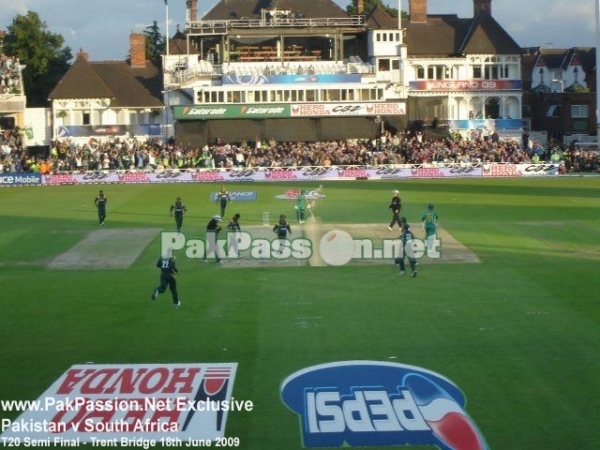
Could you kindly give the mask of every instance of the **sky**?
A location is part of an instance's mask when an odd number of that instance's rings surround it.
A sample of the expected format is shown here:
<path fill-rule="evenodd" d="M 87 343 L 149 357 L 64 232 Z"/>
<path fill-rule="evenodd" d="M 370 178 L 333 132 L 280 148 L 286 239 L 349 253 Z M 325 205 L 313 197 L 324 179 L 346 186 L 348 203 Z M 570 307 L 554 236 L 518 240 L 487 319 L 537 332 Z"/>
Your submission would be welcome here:
<path fill-rule="evenodd" d="M 129 35 L 133 32 L 142 32 L 155 21 L 163 32 L 167 31 L 167 11 L 168 15 L 168 32 L 172 37 L 178 26 L 183 30 L 185 23 L 185 0 L 168 0 L 168 9 L 162 0 L 0 0 L 0 30 L 6 30 L 16 16 L 32 11 L 38 14 L 50 32 L 62 35 L 74 56 L 81 49 L 88 53 L 90 61 L 115 60 L 124 60 L 129 52 Z M 596 45 L 596 21 L 595 0 L 492 0 L 492 15 L 521 47 L 550 47 L 555 48 L 592 47 Z M 427 0 L 427 10 L 429 14 L 454 14 L 463 18 L 473 17 L 473 0 Z M 214 6 L 218 0 L 198 0 L 198 13 L 199 19 Z M 408 10 L 408 0 L 382 1 L 397 9 L 400 1 L 402 10 Z M 350 0 L 335 0 L 343 9 L 349 4 Z"/>

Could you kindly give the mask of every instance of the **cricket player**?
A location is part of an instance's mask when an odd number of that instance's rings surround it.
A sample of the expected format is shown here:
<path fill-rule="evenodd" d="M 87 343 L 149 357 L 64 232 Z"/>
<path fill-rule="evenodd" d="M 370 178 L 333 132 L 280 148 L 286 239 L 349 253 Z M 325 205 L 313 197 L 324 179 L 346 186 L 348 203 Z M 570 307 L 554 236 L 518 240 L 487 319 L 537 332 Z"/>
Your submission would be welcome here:
<path fill-rule="evenodd" d="M 183 220 L 183 216 L 187 211 L 186 207 L 181 198 L 177 197 L 174 204 L 171 205 L 170 210 L 170 215 L 175 217 L 177 232 L 180 233 L 181 231 Z"/>
<path fill-rule="evenodd" d="M 277 235 L 279 242 L 278 254 L 283 254 L 283 249 L 287 246 L 288 242 L 287 235 L 292 233 L 291 228 L 289 224 L 286 219 L 286 214 L 281 214 L 278 222 L 274 226 L 273 230 Z"/>
<path fill-rule="evenodd" d="M 402 229 L 401 233 L 400 238 L 402 242 L 402 247 L 398 256 L 395 261 L 399 266 L 400 271 L 399 275 L 405 275 L 405 258 L 408 258 L 412 273 L 412 277 L 417 277 L 417 263 L 416 259 L 412 258 L 407 253 L 406 248 L 410 247 L 411 242 L 414 238 L 413 234 L 410 230 L 410 226 L 407 222 L 406 217 L 401 218 Z"/>
<path fill-rule="evenodd" d="M 161 272 L 159 285 L 153 292 L 151 296 L 151 300 L 156 300 L 159 294 L 164 293 L 168 286 L 171 292 L 174 307 L 179 308 L 181 304 L 178 297 L 177 283 L 175 275 L 179 273 L 175 262 L 175 258 L 172 253 L 172 249 L 168 249 L 166 255 L 160 257 L 156 263 L 156 267 L 160 268 Z"/>
<path fill-rule="evenodd" d="M 205 243 L 206 247 L 205 252 L 204 262 L 207 262 L 207 258 L 208 254 L 214 252 L 217 264 L 221 262 L 219 255 L 217 244 L 218 235 L 222 228 L 221 229 L 220 223 L 222 220 L 221 216 L 215 215 L 208 223 L 206 229 L 206 236 Z"/>
<path fill-rule="evenodd" d="M 107 199 L 102 189 L 99 193 L 94 200 L 94 203 L 97 209 L 99 222 L 99 223 L 103 227 L 106 216 L 106 211 Z"/>
<path fill-rule="evenodd" d="M 398 224 L 398 228 L 402 228 L 402 224 L 400 218 L 400 214 L 402 205 L 401 204 L 401 200 L 399 196 L 399 191 L 394 189 L 392 199 L 388 209 L 392 209 L 393 216 L 390 224 L 388 227 L 388 231 L 393 231 L 394 224 Z"/>
<path fill-rule="evenodd" d="M 296 199 L 295 207 L 297 220 L 301 224 L 305 223 L 305 214 L 307 206 L 306 197 L 306 190 L 301 190 Z"/>
<path fill-rule="evenodd" d="M 231 199 L 229 193 L 225 187 L 226 186 L 222 185 L 220 190 L 217 194 L 217 202 L 219 203 L 220 209 L 220 213 L 221 217 L 225 217 L 225 212 L 227 205 Z"/>
<path fill-rule="evenodd" d="M 422 218 L 422 227 L 425 232 L 425 237 L 428 249 L 431 249 L 433 247 L 437 229 L 437 222 L 439 218 L 438 213 L 434 209 L 434 204 L 429 202 L 426 212 L 423 213 Z"/>
<path fill-rule="evenodd" d="M 234 255 L 239 257 L 238 240 L 237 233 L 240 233 L 241 231 L 239 220 L 241 217 L 239 213 L 236 213 L 232 218 L 227 227 L 228 234 L 232 234 L 234 236 L 228 237 L 228 241 L 229 245 L 228 250 L 228 256 Z"/>

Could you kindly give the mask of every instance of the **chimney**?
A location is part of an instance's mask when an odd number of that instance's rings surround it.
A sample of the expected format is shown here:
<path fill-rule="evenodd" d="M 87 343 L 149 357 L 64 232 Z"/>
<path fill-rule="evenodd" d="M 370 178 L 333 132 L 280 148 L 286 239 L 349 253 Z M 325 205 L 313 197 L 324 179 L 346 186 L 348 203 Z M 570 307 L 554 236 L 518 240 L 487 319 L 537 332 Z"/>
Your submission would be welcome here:
<path fill-rule="evenodd" d="M 84 52 L 82 48 L 80 48 L 76 55 L 76 58 L 74 59 L 82 58 L 86 60 L 87 61 L 89 61 L 89 54 L 85 52 Z"/>
<path fill-rule="evenodd" d="M 427 0 L 409 0 L 409 4 L 410 22 L 412 23 L 416 22 L 423 23 L 427 22 Z"/>
<path fill-rule="evenodd" d="M 357 15 L 363 15 L 364 13 L 364 0 L 358 0 L 357 3 Z"/>
<path fill-rule="evenodd" d="M 190 21 L 197 21 L 197 0 L 189 0 L 188 3 L 190 9 L 189 14 Z"/>
<path fill-rule="evenodd" d="M 130 33 L 130 66 L 138 68 L 146 66 L 146 35 L 142 33 Z"/>
<path fill-rule="evenodd" d="M 491 6 L 491 0 L 474 0 L 474 17 L 476 17 L 481 14 L 482 15 L 486 15 L 490 16 L 492 15 Z"/>

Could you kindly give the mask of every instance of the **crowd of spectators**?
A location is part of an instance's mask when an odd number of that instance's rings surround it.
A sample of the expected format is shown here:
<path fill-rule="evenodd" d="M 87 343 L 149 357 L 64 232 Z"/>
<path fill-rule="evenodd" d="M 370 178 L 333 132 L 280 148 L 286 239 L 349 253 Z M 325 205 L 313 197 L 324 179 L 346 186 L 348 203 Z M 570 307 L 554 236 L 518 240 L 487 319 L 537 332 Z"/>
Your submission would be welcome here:
<path fill-rule="evenodd" d="M 117 138 L 100 141 L 92 140 L 83 144 L 64 139 L 52 142 L 49 153 L 45 155 L 30 155 L 23 147 L 19 132 L 5 132 L 0 139 L 0 170 L 6 172 L 28 172 L 53 173 L 75 171 L 187 169 L 294 167 L 315 166 L 369 166 L 415 164 L 443 165 L 447 164 L 534 163 L 549 162 L 559 164 L 562 173 L 581 172 L 600 172 L 600 158 L 598 152 L 581 150 L 574 146 L 565 148 L 554 142 L 545 147 L 533 140 L 525 149 L 519 139 L 500 139 L 496 137 L 475 140 L 464 138 L 458 134 L 436 139 L 426 139 L 421 133 L 409 133 L 387 134 L 380 139 L 312 142 L 278 142 L 273 139 L 251 141 L 232 144 L 218 140 L 214 144 L 200 147 L 179 144 L 173 141 L 127 139 Z"/>
<path fill-rule="evenodd" d="M 17 94 L 21 93 L 21 84 L 20 65 L 18 59 L 15 57 L 10 57 L 3 54 L 0 57 L 0 95 L 5 94 Z"/>

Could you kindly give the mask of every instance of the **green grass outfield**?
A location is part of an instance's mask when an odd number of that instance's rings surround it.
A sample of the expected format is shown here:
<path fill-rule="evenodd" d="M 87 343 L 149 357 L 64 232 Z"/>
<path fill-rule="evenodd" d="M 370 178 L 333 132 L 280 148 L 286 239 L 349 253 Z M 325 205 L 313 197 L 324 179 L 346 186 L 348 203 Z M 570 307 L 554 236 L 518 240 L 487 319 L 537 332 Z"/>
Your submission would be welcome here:
<path fill-rule="evenodd" d="M 256 450 L 301 449 L 300 419 L 281 402 L 279 388 L 285 377 L 307 366 L 343 360 L 393 361 L 418 366 L 440 373 L 456 383 L 468 398 L 466 409 L 481 430 L 492 450 L 598 449 L 600 441 L 598 422 L 600 399 L 600 178 L 407 180 L 392 182 L 323 182 L 326 196 L 315 210 L 324 223 L 378 223 L 385 230 L 391 217 L 388 208 L 392 188 L 400 190 L 407 219 L 418 222 L 427 202 L 434 202 L 444 228 L 479 257 L 481 264 L 422 264 L 418 278 L 399 277 L 394 266 L 291 267 L 225 268 L 179 257 L 181 310 L 173 310 L 168 292 L 154 303 L 148 298 L 159 277 L 154 264 L 159 252 L 159 236 L 146 246 L 130 268 L 123 270 L 52 270 L 46 264 L 99 228 L 92 202 L 100 186 L 20 187 L 0 189 L 0 304 L 1 310 L 0 399 L 34 400 L 71 365 L 90 361 L 104 363 L 238 362 L 233 397 L 254 402 L 253 412 L 229 412 L 226 435 L 240 438 L 240 448 Z M 188 237 L 202 236 L 207 220 L 219 211 L 208 195 L 220 186 L 212 184 L 172 184 L 164 185 L 101 185 L 108 197 L 107 229 L 140 227 L 173 230 L 174 224 L 167 211 L 176 196 L 181 196 L 189 209 L 183 229 Z M 227 216 L 240 211 L 243 225 L 262 225 L 262 211 L 270 211 L 272 224 L 281 211 L 293 216 L 293 202 L 274 199 L 291 187 L 317 187 L 309 184 L 280 183 L 227 185 L 230 190 L 259 190 L 258 202 L 230 203 Z M 0 410 L 0 418 L 15 418 L 17 414 Z"/>

